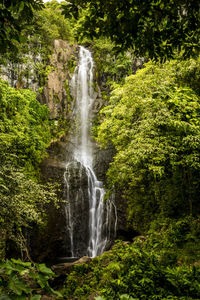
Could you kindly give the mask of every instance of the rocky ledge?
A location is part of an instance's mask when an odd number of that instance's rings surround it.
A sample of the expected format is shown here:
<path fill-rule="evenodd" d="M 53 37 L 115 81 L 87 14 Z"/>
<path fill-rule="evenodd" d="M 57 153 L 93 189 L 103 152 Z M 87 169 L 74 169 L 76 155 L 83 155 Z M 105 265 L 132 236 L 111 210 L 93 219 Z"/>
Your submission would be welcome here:
<path fill-rule="evenodd" d="M 74 266 L 78 264 L 87 263 L 89 263 L 91 260 L 92 259 L 87 256 L 84 256 L 78 260 L 74 262 L 64 263 L 57 264 L 52 266 L 51 268 L 55 274 L 59 276 L 68 274 L 69 273 L 72 271 Z"/>

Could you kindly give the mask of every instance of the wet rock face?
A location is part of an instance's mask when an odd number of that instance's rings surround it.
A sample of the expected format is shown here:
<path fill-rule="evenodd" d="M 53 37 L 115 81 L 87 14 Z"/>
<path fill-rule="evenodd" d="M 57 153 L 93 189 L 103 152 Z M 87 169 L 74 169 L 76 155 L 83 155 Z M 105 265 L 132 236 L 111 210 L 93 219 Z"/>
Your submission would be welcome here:
<path fill-rule="evenodd" d="M 96 145 L 96 150 L 94 154 L 94 170 L 97 175 L 97 178 L 105 184 L 106 184 L 106 173 L 109 167 L 109 163 L 110 164 L 115 153 L 114 148 L 111 146 L 106 149 L 99 149 L 98 145 L 97 147 Z"/>
<path fill-rule="evenodd" d="M 66 227 L 66 256 L 73 256 L 80 257 L 87 253 L 88 244 L 89 236 L 89 227 L 88 223 L 89 217 L 89 206 L 88 183 L 88 178 L 87 173 L 85 168 L 80 165 L 80 163 L 73 162 L 68 165 L 64 175 L 66 179 L 66 183 L 64 189 L 64 196 L 67 202 L 65 206 L 66 218 L 65 229 Z M 71 247 L 73 242 L 73 252 L 72 254 Z"/>
<path fill-rule="evenodd" d="M 81 257 L 87 253 L 89 234 L 89 227 L 88 223 L 89 217 L 88 181 L 86 170 L 77 163 L 72 163 L 68 166 L 66 172 L 66 161 L 70 160 L 71 153 L 67 151 L 70 147 L 69 142 L 67 137 L 64 137 L 60 140 L 56 141 L 51 144 L 48 150 L 49 156 L 43 162 L 41 166 L 42 175 L 45 181 L 59 182 L 60 186 L 60 190 L 58 193 L 58 197 L 62 203 L 59 209 L 55 209 L 51 204 L 47 209 L 48 219 L 48 224 L 46 230 L 43 232 L 38 232 L 37 228 L 32 232 L 31 243 L 30 245 L 32 257 L 37 261 L 48 261 L 53 260 L 57 257 L 71 257 L 71 245 L 69 228 L 68 223 L 68 198 L 70 202 L 72 214 L 71 218 L 74 225 L 74 232 L 73 237 L 74 251 L 77 257 Z M 70 189 L 67 189 L 65 178 L 67 181 Z"/>
<path fill-rule="evenodd" d="M 9 85 L 13 87 L 18 89 L 22 88 L 25 89 L 30 88 L 34 91 L 37 91 L 40 85 L 39 86 L 39 81 L 35 72 L 35 68 L 34 68 L 36 64 L 41 64 L 42 60 L 40 55 L 35 55 L 33 51 L 32 54 L 30 50 L 30 52 L 26 53 L 27 58 L 26 62 L 21 63 L 17 63 L 13 61 L 8 61 L 7 60 L 6 65 L 0 65 L 0 76 L 3 80 L 8 81 Z"/>
<path fill-rule="evenodd" d="M 128 240 L 132 240 L 132 238 L 139 234 L 137 233 L 131 229 L 131 227 L 126 224 L 128 224 L 127 220 L 128 216 L 127 213 L 127 209 L 128 205 L 124 198 L 123 200 L 122 198 L 122 194 L 120 190 L 115 190 L 114 197 L 114 201 L 116 206 L 117 214 L 117 218 L 116 239 Z M 106 174 L 110 164 L 112 161 L 115 154 L 115 149 L 111 145 L 106 149 L 100 149 L 96 147 L 95 155 L 94 168 L 96 174 L 100 181 L 101 180 L 106 186 Z M 115 222 L 115 218 L 113 216 L 115 216 L 115 213 L 112 214 L 112 221 L 111 219 L 112 224 L 116 223 Z M 110 226 L 114 229 L 114 225 Z"/>
<path fill-rule="evenodd" d="M 48 151 L 49 156 L 42 163 L 41 169 L 44 180 L 48 181 L 51 180 L 60 184 L 60 190 L 57 195 L 62 202 L 61 208 L 57 209 L 50 205 L 48 208 L 48 225 L 46 231 L 42 233 L 35 231 L 31 239 L 31 254 L 36 260 L 45 261 L 53 260 L 57 257 L 71 257 L 71 250 L 70 229 L 68 220 L 69 216 L 69 208 L 68 204 L 70 198 L 71 213 L 71 219 L 73 223 L 73 235 L 74 253 L 76 257 L 81 257 L 87 253 L 89 238 L 89 207 L 88 184 L 88 175 L 86 169 L 77 162 L 72 162 L 67 166 L 67 161 L 71 161 L 71 156 L 70 143 L 67 136 L 61 139 L 52 143 L 49 148 Z M 95 153 L 95 159 L 94 163 L 98 178 L 105 183 L 105 175 L 113 153 L 111 150 L 100 150 L 96 148 Z M 108 235 L 106 226 L 102 233 L 106 236 Z M 113 217 L 112 224 L 112 228 L 114 228 L 115 219 Z M 114 232 L 110 232 L 111 236 L 114 236 Z M 105 209 L 105 220 L 107 211 Z"/>
<path fill-rule="evenodd" d="M 58 183 L 60 187 L 57 193 L 58 197 L 60 201 L 60 208 L 56 209 L 51 203 L 47 208 L 47 212 L 48 220 L 47 226 L 42 232 L 35 228 L 33 229 L 30 240 L 30 250 L 32 258 L 36 261 L 49 261 L 54 259 L 57 257 L 61 257 L 66 256 L 66 227 L 65 229 L 66 217 L 64 207 L 65 203 L 62 201 L 65 201 L 64 196 L 64 189 L 65 185 L 64 178 L 64 173 L 66 170 L 66 162 L 65 164 L 67 153 L 66 146 L 68 142 L 67 137 L 63 137 L 62 139 L 52 142 L 48 150 L 48 156 L 43 162 L 41 166 L 41 173 L 44 183 L 47 182 L 52 181 L 52 183 Z"/>
<path fill-rule="evenodd" d="M 67 136 L 59 140 L 52 143 L 48 150 L 49 157 L 44 160 L 41 168 L 43 176 L 46 181 L 51 180 L 60 184 L 60 191 L 57 195 L 62 202 L 61 208 L 57 209 L 50 205 L 48 208 L 48 225 L 45 232 L 40 232 L 34 231 L 31 240 L 31 252 L 32 256 L 35 260 L 46 261 L 53 260 L 58 257 L 71 257 L 71 250 L 70 229 L 68 225 L 69 209 L 67 204 L 69 198 L 72 212 L 71 219 L 74 225 L 73 240 L 75 256 L 80 257 L 87 253 L 89 236 L 89 224 L 88 226 L 89 212 L 88 185 L 88 177 L 84 168 L 78 163 L 70 163 L 66 170 L 66 161 L 71 161 L 70 144 Z M 128 240 L 135 236 L 127 227 L 126 203 L 122 200 L 120 190 L 115 195 L 115 202 L 117 209 L 117 237 Z M 106 184 L 106 173 L 115 151 L 111 148 L 106 150 L 101 150 L 96 148 L 94 156 L 94 169 L 99 180 Z M 113 211 L 111 221 L 113 230 L 115 225 L 115 212 Z M 103 228 L 103 235 L 108 236 L 107 227 Z M 109 236 L 114 236 L 114 232 L 112 231 Z M 106 248 L 107 249 L 112 245 L 112 241 Z M 105 220 L 107 211 L 105 210 L 104 215 Z M 68 183 L 69 189 L 66 185 L 66 178 Z M 114 207 L 109 208 L 113 210 Z"/>

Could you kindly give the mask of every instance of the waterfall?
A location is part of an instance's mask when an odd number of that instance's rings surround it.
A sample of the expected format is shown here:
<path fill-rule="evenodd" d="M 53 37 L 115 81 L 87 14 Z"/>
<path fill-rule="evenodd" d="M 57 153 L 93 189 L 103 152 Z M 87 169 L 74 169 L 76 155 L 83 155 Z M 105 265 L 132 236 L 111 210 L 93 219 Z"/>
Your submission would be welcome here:
<path fill-rule="evenodd" d="M 75 102 L 73 110 L 72 124 L 73 124 L 70 135 L 71 149 L 71 156 L 66 165 L 66 171 L 64 175 L 65 184 L 66 212 L 67 234 L 67 240 L 70 245 L 70 253 L 71 257 L 76 257 L 86 255 L 90 257 L 94 257 L 102 253 L 111 238 L 111 231 L 116 231 L 116 208 L 112 199 L 104 203 L 104 199 L 105 191 L 103 187 L 103 183 L 97 179 L 96 175 L 93 168 L 93 163 L 94 141 L 90 138 L 90 133 L 92 118 L 92 110 L 95 99 L 93 74 L 94 64 L 92 56 L 90 51 L 81 46 L 79 47 L 79 62 L 74 72 L 71 82 L 71 92 Z"/>

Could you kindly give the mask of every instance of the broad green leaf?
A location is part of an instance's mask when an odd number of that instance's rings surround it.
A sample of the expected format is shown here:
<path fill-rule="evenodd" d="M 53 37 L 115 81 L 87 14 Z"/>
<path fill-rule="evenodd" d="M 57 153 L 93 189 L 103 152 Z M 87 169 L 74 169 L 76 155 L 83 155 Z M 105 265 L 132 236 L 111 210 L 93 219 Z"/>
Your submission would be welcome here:
<path fill-rule="evenodd" d="M 15 274 L 13 277 L 9 278 L 8 288 L 13 291 L 16 295 L 21 296 L 23 291 L 26 293 L 30 293 L 32 290 L 31 288 L 27 286 L 23 280 L 18 278 Z"/>
<path fill-rule="evenodd" d="M 37 283 L 42 287 L 40 288 L 44 288 L 48 286 L 48 281 L 49 277 L 47 275 L 39 274 L 41 273 L 37 274 L 36 279 Z"/>
<path fill-rule="evenodd" d="M 37 269 L 41 272 L 45 274 L 50 276 L 54 276 L 56 274 L 49 268 L 45 266 L 47 265 L 43 264 L 37 264 Z"/>
<path fill-rule="evenodd" d="M 29 262 L 23 262 L 19 259 L 13 259 L 13 258 L 10 260 L 16 264 L 26 267 L 31 267 L 31 263 Z"/>

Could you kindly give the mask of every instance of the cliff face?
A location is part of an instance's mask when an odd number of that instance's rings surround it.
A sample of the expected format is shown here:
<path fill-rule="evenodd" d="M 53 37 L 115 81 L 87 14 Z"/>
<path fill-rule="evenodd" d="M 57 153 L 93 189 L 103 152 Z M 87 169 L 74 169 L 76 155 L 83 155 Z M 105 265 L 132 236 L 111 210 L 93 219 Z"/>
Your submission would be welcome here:
<path fill-rule="evenodd" d="M 38 94 L 38 99 L 42 104 L 46 104 L 50 110 L 50 115 L 52 119 L 56 119 L 61 118 L 66 119 L 70 109 L 70 96 L 68 83 L 72 72 L 73 74 L 73 63 L 76 63 L 76 58 L 74 57 L 77 46 L 75 45 L 69 45 L 68 41 L 59 40 L 55 40 L 52 49 L 52 54 L 45 58 L 39 53 L 36 55 L 31 47 L 27 53 L 20 54 L 17 62 L 9 61 L 5 64 L 0 66 L 0 75 L 2 79 L 8 81 L 11 86 L 17 88 L 30 88 Z"/>
<path fill-rule="evenodd" d="M 69 144 L 68 137 L 68 128 L 62 123 L 65 119 L 69 121 L 73 104 L 73 102 L 70 94 L 69 83 L 73 74 L 73 70 L 77 61 L 76 55 L 77 45 L 70 46 L 67 41 L 59 40 L 54 41 L 53 53 L 49 63 L 45 86 L 43 86 L 40 94 L 38 94 L 38 99 L 42 104 L 46 104 L 48 106 L 50 113 L 50 117 L 56 126 L 61 122 L 61 127 L 63 133 L 61 137 L 53 141 L 47 150 L 48 156 L 43 162 L 41 166 L 41 172 L 44 181 L 50 181 L 60 183 L 60 190 L 58 193 L 58 197 L 61 202 L 61 208 L 55 209 L 51 204 L 48 208 L 48 224 L 46 229 L 42 234 L 36 230 L 33 234 L 31 241 L 31 253 L 36 260 L 49 260 L 66 255 L 66 246 L 67 242 L 66 231 L 65 198 L 64 191 L 65 187 L 64 180 L 64 173 L 66 169 L 66 161 L 68 156 L 70 155 L 68 151 Z"/>
<path fill-rule="evenodd" d="M 67 41 L 59 40 L 54 40 L 53 52 L 49 61 L 45 68 L 45 74 L 42 73 L 43 78 L 41 80 L 41 72 L 35 70 L 35 66 L 42 63 L 41 57 L 29 54 L 29 59 L 26 65 L 14 64 L 9 62 L 7 67 L 2 68 L 1 72 L 3 79 L 8 80 L 11 85 L 17 88 L 30 88 L 36 91 L 38 95 L 37 97 L 41 104 L 46 104 L 50 111 L 50 117 L 56 127 L 59 122 L 62 124 L 63 120 L 70 120 L 71 112 L 73 109 L 73 100 L 70 93 L 69 83 L 72 76 L 74 68 L 77 63 L 77 45 L 70 46 Z M 70 155 L 70 144 L 68 136 L 68 129 L 63 124 L 62 133 L 62 137 L 53 141 L 47 150 L 48 156 L 43 162 L 41 166 L 41 172 L 44 181 L 49 181 L 58 182 L 61 188 L 57 195 L 62 203 L 60 209 L 56 209 L 49 204 L 48 211 L 48 227 L 42 232 L 38 232 L 37 228 L 33 229 L 30 240 L 30 244 L 31 254 L 35 260 L 50 260 L 59 257 L 69 255 L 70 251 L 69 246 L 69 237 L 67 233 L 65 205 L 66 198 L 65 191 L 64 173 L 66 170 L 66 161 L 69 161 Z M 94 156 L 94 170 L 99 180 L 106 182 L 106 173 L 114 153 L 113 149 L 101 150 L 96 145 Z M 76 233 L 76 237 L 81 241 L 79 254 L 81 254 L 84 242 L 87 238 L 88 228 L 84 227 L 88 218 L 88 199 L 84 199 L 85 208 L 79 211 L 74 218 L 80 226 L 80 222 L 83 224 L 81 232 Z M 119 232 L 126 232 L 126 214 L 125 206 L 118 208 L 118 228 Z M 94 117 L 97 114 L 102 106 L 102 102 L 100 90 L 96 82 L 95 93 L 95 100 L 92 109 Z M 70 185 L 72 186 L 71 197 L 73 198 L 73 190 L 77 189 L 77 184 L 79 173 L 77 169 L 74 176 L 71 180 Z M 83 180 L 83 192 L 88 189 L 87 182 Z M 117 202 L 121 202 L 120 193 L 117 193 Z M 76 207 L 84 205 L 80 203 L 73 203 Z M 112 220 L 113 224 L 116 220 Z"/>
<path fill-rule="evenodd" d="M 40 244 L 48 245 L 48 253 L 43 253 L 44 256 L 52 257 L 67 256 L 71 256 L 70 228 L 69 219 L 69 211 L 65 202 L 70 200 L 70 217 L 73 221 L 73 230 L 74 234 L 73 241 L 74 248 L 76 249 L 76 255 L 83 256 L 87 251 L 89 239 L 89 196 L 90 192 L 88 192 L 89 187 L 88 176 L 86 170 L 77 165 L 77 168 L 73 163 L 71 169 L 67 168 L 70 175 L 67 180 L 67 184 L 70 188 L 68 189 L 64 180 L 67 162 L 70 162 L 73 156 L 74 147 L 71 147 L 72 141 L 67 133 L 60 139 L 53 142 L 48 150 L 49 157 L 42 163 L 42 172 L 45 179 L 51 179 L 60 183 L 62 192 L 59 196 L 63 202 L 60 210 L 56 212 L 51 207 L 49 210 L 49 217 L 48 232 L 46 232 L 45 243 L 44 238 Z M 73 113 L 76 111 L 73 98 L 71 104 L 71 110 L 66 111 L 66 105 L 69 106 L 67 95 L 65 95 L 66 86 L 64 78 L 68 75 L 68 83 L 70 79 L 69 69 L 65 69 L 66 63 L 65 51 L 66 47 L 59 41 L 55 48 L 55 55 L 52 56 L 52 63 L 53 71 L 47 76 L 47 86 L 44 91 L 44 99 L 50 110 L 52 119 L 60 117 L 71 116 L 71 123 L 75 126 L 78 121 Z M 94 143 L 95 155 L 95 170 L 99 179 L 105 182 L 105 175 L 108 165 L 109 156 L 100 155 L 100 151 Z M 93 116 L 97 114 L 102 105 L 102 101 L 100 91 L 95 81 L 94 83 L 95 87 L 94 98 L 94 102 L 90 109 Z M 55 94 L 59 101 L 55 104 Z M 38 257 L 38 253 L 34 251 L 34 256 Z M 61 105 L 63 100 L 64 106 Z M 40 240 L 37 237 L 36 241 Z M 39 249 L 37 245 L 36 250 Z"/>
<path fill-rule="evenodd" d="M 70 104 L 71 98 L 69 90 L 69 81 L 71 78 L 71 73 L 73 70 L 73 63 L 76 64 L 76 59 L 74 56 L 77 46 L 73 44 L 73 46 L 69 45 L 67 41 L 59 40 L 54 41 L 53 53 L 50 60 L 48 68 L 49 69 L 46 80 L 46 84 L 43 88 L 42 92 L 38 97 L 40 102 L 47 105 L 50 111 L 50 117 L 53 119 L 57 119 L 61 118 L 64 119 L 68 118 L 70 110 Z"/>

